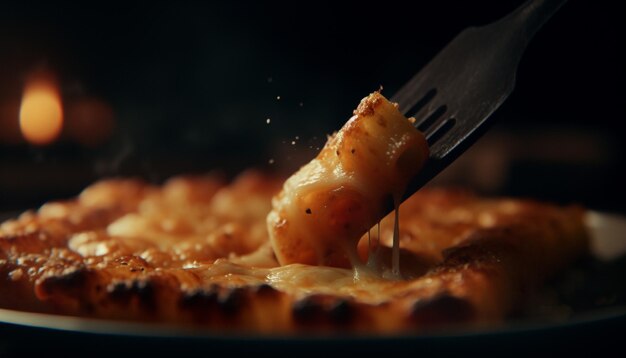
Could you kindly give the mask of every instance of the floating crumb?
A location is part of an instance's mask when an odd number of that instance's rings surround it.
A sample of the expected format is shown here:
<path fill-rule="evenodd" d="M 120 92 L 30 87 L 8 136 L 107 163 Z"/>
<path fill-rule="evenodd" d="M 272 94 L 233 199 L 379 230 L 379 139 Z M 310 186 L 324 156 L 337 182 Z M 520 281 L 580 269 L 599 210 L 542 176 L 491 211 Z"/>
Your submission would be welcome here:
<path fill-rule="evenodd" d="M 299 102 L 299 106 L 302 107 L 303 107 L 303 102 L 301 102 L 303 101 Z"/>
<path fill-rule="evenodd" d="M 277 96 L 276 99 L 279 100 L 281 99 L 281 96 Z"/>
<path fill-rule="evenodd" d="M 299 136 L 295 136 L 295 140 L 299 140 Z"/>
<path fill-rule="evenodd" d="M 291 141 L 291 144 L 294 145 L 296 144 L 296 141 Z"/>
<path fill-rule="evenodd" d="M 267 118 L 266 121 L 267 124 L 270 124 L 271 120 L 270 118 Z"/>
<path fill-rule="evenodd" d="M 271 160 L 270 158 L 268 162 L 271 166 L 271 164 L 275 164 L 273 163 L 275 162 L 273 158 Z"/>
<path fill-rule="evenodd" d="M 408 120 L 410 123 L 415 124 L 416 120 L 414 117 L 409 117 Z"/>

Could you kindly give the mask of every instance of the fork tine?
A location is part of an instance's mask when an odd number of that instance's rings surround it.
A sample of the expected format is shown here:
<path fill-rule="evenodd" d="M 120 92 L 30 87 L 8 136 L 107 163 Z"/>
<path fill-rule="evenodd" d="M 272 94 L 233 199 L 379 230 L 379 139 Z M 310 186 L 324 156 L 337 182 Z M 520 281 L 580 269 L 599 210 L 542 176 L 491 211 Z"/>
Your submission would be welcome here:
<path fill-rule="evenodd" d="M 433 145 L 439 141 L 445 134 L 449 132 L 456 123 L 456 120 L 453 116 L 443 121 L 437 126 L 426 134 L 426 139 L 429 147 L 433 148 Z"/>
<path fill-rule="evenodd" d="M 420 72 L 410 80 L 391 98 L 391 101 L 398 103 L 400 112 L 406 114 L 412 111 L 416 112 L 436 96 L 438 90 L 428 83 L 423 81 L 424 73 Z"/>
<path fill-rule="evenodd" d="M 460 33 L 394 95 L 391 100 L 398 103 L 400 111 L 405 114 L 414 111 L 417 129 L 424 131 L 430 148 L 429 159 L 414 180 L 410 183 L 407 193 L 412 193 L 441 171 L 483 134 L 491 121 L 490 116 L 504 101 L 513 90 L 519 61 L 533 35 L 566 0 L 528 0 L 514 12 L 489 25 L 478 27 L 470 27 Z"/>
<path fill-rule="evenodd" d="M 429 106 L 437 94 L 437 90 L 436 88 L 432 88 L 411 107 L 410 108 L 410 109 L 405 112 L 408 113 L 413 113 L 409 116 L 417 118 L 419 112 L 423 110 L 428 104 Z"/>
<path fill-rule="evenodd" d="M 436 123 L 439 118 L 445 114 L 448 109 L 446 105 L 440 105 L 435 107 L 435 110 L 431 110 L 429 105 L 427 115 L 423 119 L 418 122 L 416 122 L 416 126 L 419 131 L 425 132 Z"/>

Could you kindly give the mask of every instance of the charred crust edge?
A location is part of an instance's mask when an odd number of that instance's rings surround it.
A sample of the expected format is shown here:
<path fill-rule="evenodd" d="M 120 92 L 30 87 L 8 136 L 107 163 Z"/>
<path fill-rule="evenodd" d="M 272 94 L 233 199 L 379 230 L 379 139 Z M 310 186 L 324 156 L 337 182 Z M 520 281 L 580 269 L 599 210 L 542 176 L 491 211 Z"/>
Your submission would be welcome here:
<path fill-rule="evenodd" d="M 212 285 L 207 288 L 196 289 L 192 291 L 188 291 L 182 294 L 179 300 L 179 306 L 183 308 L 201 308 L 210 306 L 217 303 L 218 296 L 219 292 L 219 287 L 216 285 Z"/>
<path fill-rule="evenodd" d="M 88 271 L 85 267 L 79 267 L 66 270 L 59 274 L 46 276 L 41 279 L 37 286 L 41 293 L 45 295 L 51 294 L 57 290 L 66 291 L 70 291 L 82 288 L 87 283 Z"/>
<path fill-rule="evenodd" d="M 154 308 L 156 301 L 155 283 L 148 279 L 135 279 L 133 280 L 123 280 L 110 283 L 107 287 L 107 292 L 110 298 L 117 301 L 130 301 L 133 297 L 137 297 L 145 306 L 147 308 Z"/>
<path fill-rule="evenodd" d="M 445 292 L 429 298 L 416 301 L 411 308 L 411 319 L 417 323 L 425 325 L 434 325 L 450 323 L 460 323 L 469 321 L 474 317 L 475 313 L 474 307 L 465 299 L 454 296 L 449 293 Z"/>
<path fill-rule="evenodd" d="M 222 312 L 228 314 L 233 314 L 240 310 L 243 305 L 244 300 L 245 296 L 245 288 L 230 288 L 225 290 L 222 294 L 218 296 L 217 302 Z"/>
<path fill-rule="evenodd" d="M 292 313 L 295 320 L 301 323 L 319 323 L 327 321 L 337 324 L 348 324 L 353 316 L 354 311 L 352 303 L 347 299 L 321 295 L 311 295 L 293 302 L 292 307 Z"/>

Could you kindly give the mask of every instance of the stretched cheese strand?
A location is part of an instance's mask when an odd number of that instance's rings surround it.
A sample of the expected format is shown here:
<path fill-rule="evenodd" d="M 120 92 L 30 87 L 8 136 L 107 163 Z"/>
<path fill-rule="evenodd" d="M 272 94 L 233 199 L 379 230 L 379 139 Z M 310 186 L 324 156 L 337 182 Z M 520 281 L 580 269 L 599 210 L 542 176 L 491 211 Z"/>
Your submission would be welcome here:
<path fill-rule="evenodd" d="M 340 131 L 329 138 L 325 146 L 316 158 L 304 166 L 285 182 L 283 189 L 273 200 L 273 208 L 267 219 L 271 242 L 280 265 L 295 263 L 341 267 L 359 266 L 360 262 L 356 253 L 356 247 L 360 238 L 386 214 L 395 198 L 400 198 L 410 180 L 419 170 L 428 157 L 428 148 L 423 135 L 415 129 L 412 123 L 398 111 L 397 105 L 391 103 L 376 91 L 363 99 L 353 115 Z M 393 260 L 395 271 L 399 270 L 397 260 Z"/>
<path fill-rule="evenodd" d="M 394 209 L 395 213 L 394 226 L 393 242 L 392 265 L 392 275 L 396 276 L 400 276 L 400 266 L 399 262 L 400 260 L 399 255 L 400 257 L 399 244 L 399 209 L 400 201 L 398 197 L 394 197 Z"/>

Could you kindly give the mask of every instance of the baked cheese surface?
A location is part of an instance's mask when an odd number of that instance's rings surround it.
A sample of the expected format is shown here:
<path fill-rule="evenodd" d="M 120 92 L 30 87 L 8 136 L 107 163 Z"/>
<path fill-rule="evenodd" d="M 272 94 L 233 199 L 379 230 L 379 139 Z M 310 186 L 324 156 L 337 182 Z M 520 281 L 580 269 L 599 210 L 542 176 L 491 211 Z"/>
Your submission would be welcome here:
<path fill-rule="evenodd" d="M 582 220 L 583 211 L 576 207 L 560 207 L 533 201 L 506 199 L 483 199 L 466 192 L 446 189 L 422 190 L 402 204 L 399 235 L 402 279 L 388 280 L 365 269 L 356 272 L 351 268 L 321 266 L 298 263 L 280 265 L 274 254 L 265 225 L 272 197 L 280 191 L 282 180 L 248 171 L 229 184 L 212 177 L 177 177 L 158 187 L 134 180 L 111 180 L 95 183 L 74 200 L 51 203 L 0 225 L 0 306 L 14 309 L 110 319 L 176 323 L 220 330 L 266 333 L 337 330 L 351 332 L 418 332 L 451 323 L 482 324 L 500 322 L 526 302 L 531 291 L 586 251 L 587 240 Z M 357 250 L 361 261 L 365 263 L 372 242 L 378 242 L 378 265 L 390 268 L 394 214 L 380 221 L 380 239 L 376 228 L 360 239 Z"/>

